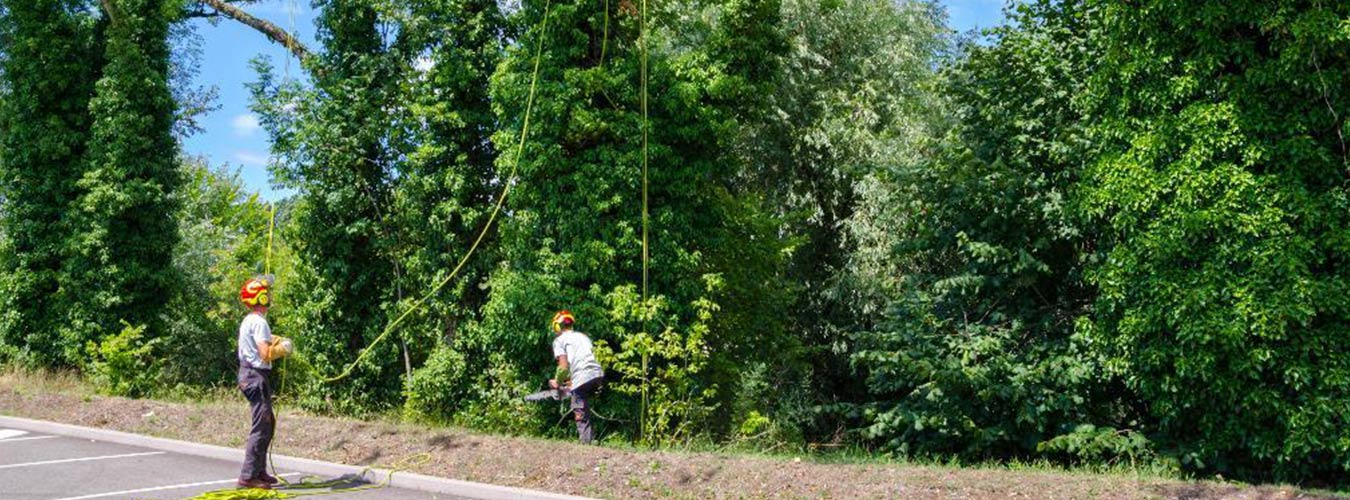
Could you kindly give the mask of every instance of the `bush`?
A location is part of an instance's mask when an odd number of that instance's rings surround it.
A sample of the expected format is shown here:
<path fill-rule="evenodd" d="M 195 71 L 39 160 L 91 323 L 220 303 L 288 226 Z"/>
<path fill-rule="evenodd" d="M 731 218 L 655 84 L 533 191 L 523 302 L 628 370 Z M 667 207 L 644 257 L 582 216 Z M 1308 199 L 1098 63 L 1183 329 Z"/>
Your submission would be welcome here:
<path fill-rule="evenodd" d="M 1143 461 L 1151 461 L 1157 458 L 1152 442 L 1140 433 L 1129 430 L 1119 430 L 1107 427 L 1097 427 L 1090 424 L 1084 424 L 1075 428 L 1072 432 L 1058 436 L 1037 445 L 1037 451 L 1044 453 L 1064 455 L 1079 463 L 1094 463 L 1112 465 L 1126 460 L 1132 466 Z"/>
<path fill-rule="evenodd" d="M 441 345 L 436 348 L 423 366 L 415 370 L 405 386 L 404 394 L 406 401 L 404 407 L 405 417 L 417 420 L 428 420 L 436 422 L 451 422 L 465 407 L 476 390 L 477 377 L 473 377 L 465 357 L 460 351 L 449 345 Z"/>
<path fill-rule="evenodd" d="M 711 402 L 718 388 L 703 382 L 698 375 L 707 366 L 710 356 L 705 337 L 718 305 L 703 297 L 695 302 L 697 320 L 684 326 L 683 332 L 668 326 L 655 333 L 629 330 L 622 326 L 616 327 L 615 335 L 620 339 L 619 351 L 615 351 L 603 340 L 597 347 L 597 358 L 611 369 L 610 386 L 614 392 L 645 401 L 645 412 L 640 411 L 639 418 L 643 423 L 641 439 L 648 444 L 667 444 L 688 439 L 702 433 L 701 428 L 715 407 Z M 665 317 L 668 305 L 663 297 L 650 299 L 645 307 L 634 286 L 621 286 L 610 295 L 611 321 L 616 325 L 641 325 L 643 314 L 662 319 L 651 324 L 680 325 L 677 317 Z M 717 275 L 704 276 L 706 291 L 712 296 L 722 284 Z"/>
<path fill-rule="evenodd" d="M 99 392 L 115 396 L 140 397 L 150 395 L 157 384 L 160 366 L 153 354 L 159 340 L 145 340 L 146 325 L 133 326 L 123 321 L 124 327 L 119 334 L 106 337 L 101 343 L 89 342 L 86 349 L 89 359 L 87 371 L 92 382 Z"/>

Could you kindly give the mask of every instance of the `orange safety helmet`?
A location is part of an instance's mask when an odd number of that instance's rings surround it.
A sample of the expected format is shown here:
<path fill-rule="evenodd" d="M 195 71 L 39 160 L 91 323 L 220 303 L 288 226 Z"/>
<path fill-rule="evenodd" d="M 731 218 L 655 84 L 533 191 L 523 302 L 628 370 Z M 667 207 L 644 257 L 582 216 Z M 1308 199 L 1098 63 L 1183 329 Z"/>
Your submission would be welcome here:
<path fill-rule="evenodd" d="M 259 278 L 251 278 L 245 282 L 240 291 L 240 300 L 246 305 L 251 307 L 256 306 L 262 306 L 266 307 L 270 306 L 270 288 L 271 284 L 268 280 Z"/>
<path fill-rule="evenodd" d="M 575 320 L 574 316 L 568 310 L 561 310 L 554 315 L 552 322 L 552 328 L 555 333 L 561 332 L 564 326 L 570 326 L 574 324 Z"/>

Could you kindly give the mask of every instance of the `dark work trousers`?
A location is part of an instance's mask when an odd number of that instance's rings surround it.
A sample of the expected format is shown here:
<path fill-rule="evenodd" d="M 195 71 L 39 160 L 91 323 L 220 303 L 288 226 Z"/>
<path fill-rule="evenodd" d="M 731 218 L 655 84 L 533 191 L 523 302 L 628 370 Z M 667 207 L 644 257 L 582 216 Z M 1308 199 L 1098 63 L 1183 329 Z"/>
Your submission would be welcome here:
<path fill-rule="evenodd" d="M 589 401 L 604 383 L 603 377 L 597 377 L 571 390 L 571 408 L 573 412 L 581 444 L 591 444 L 593 440 L 593 434 Z"/>
<path fill-rule="evenodd" d="M 250 404 L 252 426 L 246 444 L 244 461 L 239 479 L 261 479 L 265 473 L 267 465 L 267 453 L 275 431 L 275 417 L 273 411 L 273 390 L 269 378 L 271 370 L 254 368 L 243 362 L 238 373 L 238 386 Z"/>

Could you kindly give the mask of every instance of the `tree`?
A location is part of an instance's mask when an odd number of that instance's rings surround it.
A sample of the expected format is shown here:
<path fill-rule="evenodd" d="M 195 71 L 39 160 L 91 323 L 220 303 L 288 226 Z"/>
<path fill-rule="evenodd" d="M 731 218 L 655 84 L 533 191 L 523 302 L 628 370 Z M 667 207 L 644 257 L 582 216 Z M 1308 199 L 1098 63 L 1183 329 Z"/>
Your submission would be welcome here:
<path fill-rule="evenodd" d="M 781 224 L 780 231 L 794 241 L 788 281 L 801 290 L 791 308 L 808 321 L 795 326 L 802 343 L 811 353 L 814 391 L 829 401 L 856 401 L 865 395 L 847 365 L 847 332 L 868 328 L 877 317 L 874 300 L 860 300 L 858 289 L 848 283 L 847 262 L 856 244 L 845 229 L 861 200 L 861 187 L 870 173 L 894 163 L 912 161 L 920 140 L 937 132 L 942 107 L 936 94 L 933 68 L 949 48 L 940 10 L 933 3 L 916 1 L 850 0 L 831 2 L 785 0 L 781 7 L 782 26 L 776 30 L 784 46 L 761 91 L 754 94 L 763 102 L 764 111 L 746 118 L 738 148 L 748 166 L 745 177 L 746 189 L 760 194 Z M 772 61 L 765 53 L 745 57 L 753 61 Z M 730 31 L 737 39 L 744 30 Z"/>
<path fill-rule="evenodd" d="M 502 55 L 504 20 L 494 0 L 436 1 L 410 3 L 408 21 L 401 29 L 408 34 L 409 52 L 419 55 L 405 63 L 411 66 L 401 87 L 404 104 L 395 119 L 397 123 L 391 141 L 399 152 L 398 175 L 392 210 L 395 225 L 402 236 L 395 257 L 401 264 L 400 301 L 390 306 L 401 311 L 435 287 L 465 258 L 476 238 L 483 230 L 497 192 L 493 167 L 498 151 L 488 139 L 497 124 L 488 97 L 488 81 Z M 452 283 L 401 329 L 400 337 L 410 344 L 409 351 L 424 353 L 437 349 L 450 349 L 465 324 L 474 321 L 486 295 L 478 285 L 495 262 L 492 235 L 490 231 Z M 438 388 L 456 381 L 436 380 Z"/>
<path fill-rule="evenodd" d="M 333 0 L 319 4 L 318 38 L 323 50 L 303 63 L 313 78 L 313 89 L 294 82 L 275 83 L 270 67 L 259 62 L 260 81 L 253 85 L 255 110 L 273 138 L 273 152 L 281 158 L 271 169 L 279 183 L 300 190 L 287 235 L 297 254 L 297 276 L 287 296 L 294 306 L 292 322 L 283 326 L 293 332 L 306 361 L 322 375 L 335 375 L 378 335 L 387 320 L 385 305 L 396 298 L 395 264 L 388 255 L 398 235 L 389 225 L 393 155 L 387 142 L 401 69 L 379 14 L 369 1 Z M 330 410 L 354 412 L 389 406 L 400 390 L 396 351 L 385 343 L 348 382 L 330 385 L 316 383 L 307 389 L 305 404 Z"/>
<path fill-rule="evenodd" d="M 756 198 L 737 198 L 731 188 L 743 165 L 726 153 L 737 122 L 720 84 L 729 83 L 732 65 L 688 44 L 680 29 L 652 21 L 646 61 L 642 58 L 640 12 L 623 9 L 608 13 L 589 3 L 553 2 L 543 30 L 544 4 L 526 2 L 519 19 L 529 29 L 509 51 L 492 82 L 494 104 L 503 125 L 493 140 L 502 149 L 519 142 L 537 47 L 543 46 L 537 95 L 523 154 L 506 150 L 498 162 L 498 178 L 516 174 L 499 237 L 502 262 L 490 275 L 482 322 L 460 342 L 469 353 L 503 352 L 525 380 L 542 380 L 549 364 L 547 319 L 554 310 L 568 308 L 579 315 L 582 327 L 600 342 L 621 399 L 614 402 L 618 414 L 653 423 L 647 438 L 656 442 L 717 424 L 709 418 L 713 394 L 734 394 L 734 382 L 701 368 L 723 364 L 752 349 L 769 350 L 785 340 L 774 326 L 785 301 L 772 301 L 787 289 L 780 280 L 782 245 L 762 218 Z M 643 117 L 642 77 L 644 61 L 649 67 L 648 191 L 650 212 L 650 296 L 643 300 Z M 640 413 L 642 394 L 652 387 L 634 383 L 649 374 L 673 389 L 668 393 L 649 392 L 648 413 Z M 731 328 L 756 323 L 752 318 L 769 318 L 756 329 Z M 750 307 L 718 309 L 721 304 L 742 301 Z M 762 292 L 768 300 L 750 301 L 749 294 Z"/>
<path fill-rule="evenodd" d="M 173 135 L 175 104 L 169 84 L 169 25 L 178 12 L 174 3 L 157 0 L 109 0 L 103 3 L 108 21 L 103 69 L 88 110 L 93 128 L 87 154 L 88 168 L 77 182 L 79 195 L 73 206 L 74 231 L 67 244 L 70 257 L 62 270 L 60 298 L 67 309 L 67 323 L 62 329 L 62 341 L 70 359 L 76 359 L 84 343 L 121 329 L 120 321 L 146 327 L 150 339 L 164 335 L 163 313 L 164 298 L 170 296 L 177 280 L 172 263 L 172 251 L 178 240 L 175 192 L 181 182 L 177 165 L 177 145 Z"/>
<path fill-rule="evenodd" d="M 1077 104 L 1094 61 L 1093 30 L 1097 11 L 1079 2 L 1034 2 L 1017 7 L 1014 25 L 992 30 L 991 44 L 967 46 L 965 56 L 946 71 L 941 89 L 954 122 L 946 132 L 920 144 L 927 157 L 881 170 L 861 191 L 863 199 L 849 229 L 860 244 L 853 262 L 854 280 L 889 300 L 878 327 L 855 334 L 854 364 L 865 373 L 871 396 L 862 409 L 863 435 L 899 452 L 1000 458 L 1060 453 L 1055 438 L 1103 427 L 1126 428 L 1134 414 L 1120 382 L 1105 374 L 1101 357 L 1077 331 L 1077 321 L 1088 313 L 1096 292 L 1083 277 L 1097 236 L 1072 203 L 1086 158 L 1093 154 Z M 1073 450 L 1079 459 L 1146 454 L 1145 441 L 1130 432 L 1110 433 L 1100 447 Z"/>
<path fill-rule="evenodd" d="M 1282 1 L 1168 3 L 1092 1 L 1103 14 L 1101 66 L 1091 80 L 1088 105 L 1097 118 L 1090 137 L 1105 150 L 1085 173 L 1085 203 L 1107 240 L 1105 257 L 1089 277 L 1100 290 L 1091 331 L 1111 358 L 1111 365 L 1145 401 L 1158 437 L 1190 467 L 1252 477 L 1344 481 L 1350 466 L 1350 429 L 1343 421 L 1350 409 L 1350 378 L 1345 333 L 1350 325 L 1350 267 L 1346 264 L 1350 218 L 1346 108 L 1350 109 L 1350 43 L 1344 33 L 1350 3 Z"/>
<path fill-rule="evenodd" d="M 0 222 L 8 251 L 0 252 L 0 282 L 0 349 L 13 349 L 8 353 L 30 363 L 52 366 L 75 364 L 78 359 L 70 354 L 83 352 L 83 343 L 76 339 L 58 340 L 64 316 L 57 294 L 66 245 L 74 230 L 66 215 L 78 192 L 76 182 L 86 169 L 85 153 L 92 123 L 87 112 L 102 59 L 100 44 L 103 23 L 87 13 L 87 2 L 58 0 L 24 1 L 3 2 L 4 51 L 3 67 L 4 97 L 0 102 L 0 196 L 4 201 L 4 212 Z"/>

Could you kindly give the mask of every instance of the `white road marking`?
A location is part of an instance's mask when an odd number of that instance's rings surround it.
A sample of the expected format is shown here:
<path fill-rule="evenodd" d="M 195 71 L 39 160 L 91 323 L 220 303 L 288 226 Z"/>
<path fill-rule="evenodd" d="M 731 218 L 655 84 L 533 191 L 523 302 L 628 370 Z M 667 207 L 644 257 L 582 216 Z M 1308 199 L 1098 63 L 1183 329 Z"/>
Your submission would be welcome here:
<path fill-rule="evenodd" d="M 0 443 L 27 441 L 49 439 L 57 438 L 61 436 L 49 435 L 44 435 L 40 436 L 35 436 L 16 438 L 0 439 Z"/>
<path fill-rule="evenodd" d="M 167 452 L 158 451 L 156 452 L 149 452 L 126 454 L 102 456 L 56 460 L 4 465 L 0 465 L 0 469 L 8 469 L 35 466 L 69 463 L 88 461 L 103 460 L 167 454 Z"/>
<path fill-rule="evenodd" d="M 0 429 L 0 440 L 21 436 L 28 434 L 28 432 L 20 430 L 6 429 Z"/>
<path fill-rule="evenodd" d="M 234 483 L 238 479 L 229 479 L 225 480 L 190 483 L 146 488 L 113 492 L 93 494 L 81 496 L 60 498 L 55 500 L 82 500 L 114 496 L 135 494 L 176 489 L 215 485 L 221 484 Z M 280 476 L 292 476 L 299 475 L 299 473 L 287 473 Z"/>

